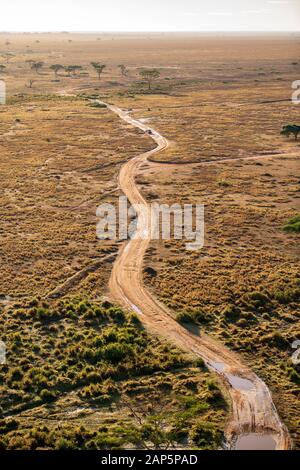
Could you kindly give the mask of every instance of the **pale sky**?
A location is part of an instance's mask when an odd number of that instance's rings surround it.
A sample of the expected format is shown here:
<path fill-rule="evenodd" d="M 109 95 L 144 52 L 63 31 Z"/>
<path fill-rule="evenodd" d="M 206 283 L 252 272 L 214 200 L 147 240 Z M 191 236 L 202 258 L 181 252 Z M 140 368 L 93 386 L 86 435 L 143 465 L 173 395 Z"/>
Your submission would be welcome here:
<path fill-rule="evenodd" d="M 0 0 L 0 31 L 149 31 L 300 31 L 300 0 Z"/>

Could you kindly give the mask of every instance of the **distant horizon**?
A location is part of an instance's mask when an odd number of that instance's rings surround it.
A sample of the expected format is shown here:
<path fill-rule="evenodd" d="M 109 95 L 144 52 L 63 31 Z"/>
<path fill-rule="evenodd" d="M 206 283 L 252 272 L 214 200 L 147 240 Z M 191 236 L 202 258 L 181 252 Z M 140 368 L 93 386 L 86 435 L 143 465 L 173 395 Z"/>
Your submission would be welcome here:
<path fill-rule="evenodd" d="M 283 35 L 300 34 L 300 29 L 298 30 L 252 30 L 193 30 L 175 30 L 171 31 L 165 30 L 157 31 L 153 30 L 146 31 L 148 30 L 109 30 L 105 31 L 101 30 L 90 31 L 62 30 L 51 30 L 47 31 L 41 30 L 42 31 L 35 30 L 30 31 L 14 30 L 0 30 L 0 34 L 69 34 L 83 34 L 90 35 L 97 34 L 101 35 L 114 34 L 153 34 L 157 35 L 164 34 L 210 34 L 210 35 L 217 34 L 227 34 L 225 35 L 236 34 L 244 35 L 251 34 L 260 34 L 271 35 L 278 34 Z"/>

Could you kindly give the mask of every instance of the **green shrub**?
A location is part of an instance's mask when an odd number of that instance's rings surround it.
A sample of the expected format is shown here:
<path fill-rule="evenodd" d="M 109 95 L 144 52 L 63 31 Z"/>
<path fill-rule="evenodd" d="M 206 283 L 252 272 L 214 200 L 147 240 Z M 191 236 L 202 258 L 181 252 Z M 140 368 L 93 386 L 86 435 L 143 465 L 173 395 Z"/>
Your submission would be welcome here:
<path fill-rule="evenodd" d="M 56 398 L 56 397 L 55 393 L 47 389 L 43 389 L 40 393 L 40 398 L 45 402 L 49 402 L 47 403 L 53 402 Z"/>
<path fill-rule="evenodd" d="M 56 440 L 54 447 L 57 450 L 76 450 L 77 447 L 74 441 L 73 440 L 62 437 L 60 437 L 60 438 Z"/>
<path fill-rule="evenodd" d="M 283 226 L 283 230 L 288 233 L 300 233 L 300 215 L 297 215 L 289 220 L 287 224 Z"/>
<path fill-rule="evenodd" d="M 129 315 L 129 322 L 136 327 L 141 327 L 141 325 L 142 325 L 140 320 L 138 316 L 136 315 L 138 314 L 133 313 Z"/>
<path fill-rule="evenodd" d="M 241 312 L 239 308 L 234 305 L 229 305 L 223 310 L 222 314 L 224 317 L 226 321 L 234 322 L 238 320 Z"/>
<path fill-rule="evenodd" d="M 232 184 L 228 181 L 224 180 L 219 180 L 218 183 L 219 186 L 222 187 L 228 187 Z"/>
<path fill-rule="evenodd" d="M 203 370 L 206 370 L 207 368 L 205 363 L 203 359 L 199 357 L 200 358 L 197 358 L 195 362 L 195 366 Z"/>
<path fill-rule="evenodd" d="M 193 426 L 190 433 L 190 437 L 193 443 L 198 447 L 202 449 L 209 449 L 214 448 L 221 445 L 222 439 L 222 433 L 214 427 L 211 423 L 203 422 L 199 422 Z"/>
<path fill-rule="evenodd" d="M 268 345 L 276 348 L 281 350 L 285 350 L 289 345 L 289 343 L 279 331 L 274 332 L 262 338 L 262 342 L 268 344 Z"/>
<path fill-rule="evenodd" d="M 104 347 L 102 351 L 103 358 L 108 361 L 114 363 L 116 363 L 120 361 L 128 356 L 131 356 L 133 353 L 132 349 L 129 345 L 117 343 L 110 343 Z"/>
<path fill-rule="evenodd" d="M 109 315 L 111 319 L 116 321 L 117 323 L 121 323 L 121 324 L 125 323 L 126 319 L 126 315 L 125 314 L 121 309 L 113 307 L 112 306 L 109 310 Z"/>
<path fill-rule="evenodd" d="M 209 323 L 211 320 L 211 315 L 207 313 L 200 309 L 193 309 L 195 310 L 185 311 L 179 312 L 176 316 L 176 321 L 179 323 L 183 324 L 187 324 L 189 323 L 199 325 Z"/>
<path fill-rule="evenodd" d="M 300 297 L 300 289 L 296 288 L 285 288 L 284 290 L 280 291 L 276 291 L 273 295 L 274 299 L 280 303 L 281 304 L 288 304 L 294 301 L 297 301 Z"/>
<path fill-rule="evenodd" d="M 79 303 L 78 308 L 78 309 L 81 314 L 85 313 L 88 309 L 88 306 L 86 302 L 83 301 Z"/>
<path fill-rule="evenodd" d="M 219 390 L 219 388 L 217 384 L 216 384 L 214 380 L 210 379 L 211 380 L 207 380 L 206 382 L 208 390 L 212 391 L 215 390 Z"/>
<path fill-rule="evenodd" d="M 191 314 L 192 313 L 186 312 L 179 312 L 176 316 L 176 321 L 179 323 L 184 324 L 193 323 L 193 318 Z"/>
<path fill-rule="evenodd" d="M 4 434 L 11 431 L 18 429 L 19 425 L 19 422 L 16 420 L 12 418 L 13 419 L 1 419 L 0 422 L 0 434 Z"/>
<path fill-rule="evenodd" d="M 248 295 L 249 300 L 256 306 L 254 307 L 263 307 L 267 306 L 270 302 L 270 300 L 267 295 L 261 292 L 253 292 Z"/>
<path fill-rule="evenodd" d="M 298 385 L 300 385 L 300 376 L 298 372 L 294 369 L 292 369 L 289 374 L 289 376 L 292 382 L 293 382 Z"/>
<path fill-rule="evenodd" d="M 50 318 L 49 310 L 46 308 L 42 307 L 38 307 L 36 310 L 36 314 L 39 320 L 45 320 Z"/>

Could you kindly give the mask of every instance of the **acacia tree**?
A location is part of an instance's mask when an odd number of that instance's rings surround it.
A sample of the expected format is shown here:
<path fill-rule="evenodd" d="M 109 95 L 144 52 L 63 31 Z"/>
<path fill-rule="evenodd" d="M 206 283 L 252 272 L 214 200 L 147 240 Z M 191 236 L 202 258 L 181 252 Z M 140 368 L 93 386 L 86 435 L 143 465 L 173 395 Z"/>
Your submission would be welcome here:
<path fill-rule="evenodd" d="M 40 61 L 33 61 L 31 64 L 31 69 L 35 71 L 38 75 L 39 74 L 41 70 L 44 65 L 44 62 Z"/>
<path fill-rule="evenodd" d="M 118 67 L 120 70 L 123 77 L 126 77 L 128 73 L 128 71 L 125 65 L 124 64 L 120 64 L 119 66 L 118 64 Z"/>
<path fill-rule="evenodd" d="M 154 450 L 152 449 L 166 450 L 170 448 L 174 448 L 177 443 L 176 432 L 170 429 L 172 427 L 170 417 L 167 411 L 167 407 L 166 403 L 159 403 L 156 397 L 147 396 L 147 403 L 139 402 L 133 402 L 130 396 L 123 394 L 119 404 L 121 410 L 123 406 L 129 410 L 136 424 L 133 428 L 131 434 L 132 443 L 139 449 L 145 449 Z"/>
<path fill-rule="evenodd" d="M 1 64 L 0 65 L 0 73 L 3 73 L 5 71 L 6 67 L 5 65 Z"/>
<path fill-rule="evenodd" d="M 35 82 L 35 80 L 31 79 L 28 81 L 28 84 L 26 84 L 26 87 L 31 89 L 32 87 L 33 89 L 33 85 Z"/>
<path fill-rule="evenodd" d="M 283 126 L 281 133 L 282 135 L 286 135 L 288 139 L 291 133 L 292 134 L 293 134 L 296 141 L 298 138 L 298 136 L 300 132 L 300 126 L 299 126 L 295 124 L 291 124 L 293 125 L 289 125 Z"/>
<path fill-rule="evenodd" d="M 58 73 L 59 71 L 64 69 L 64 66 L 60 64 L 54 64 L 50 66 L 50 69 L 54 72 L 55 76 L 56 79 L 58 75 Z"/>
<path fill-rule="evenodd" d="M 11 58 L 14 57 L 14 54 L 10 52 L 9 52 L 2 54 L 2 56 L 6 61 L 7 65 L 9 63 Z"/>
<path fill-rule="evenodd" d="M 101 79 L 101 75 L 106 67 L 106 65 L 104 64 L 102 64 L 98 62 L 92 62 L 91 64 L 93 68 L 94 68 L 98 75 L 98 79 L 100 80 Z"/>
<path fill-rule="evenodd" d="M 75 76 L 77 71 L 78 71 L 82 70 L 82 66 L 78 65 L 70 65 L 66 67 L 65 68 L 65 69 L 68 74 L 68 76 L 72 76 L 71 75 Z"/>
<path fill-rule="evenodd" d="M 139 74 L 148 84 L 148 89 L 150 92 L 153 81 L 160 77 L 160 72 L 156 69 L 144 69 L 140 71 Z"/>

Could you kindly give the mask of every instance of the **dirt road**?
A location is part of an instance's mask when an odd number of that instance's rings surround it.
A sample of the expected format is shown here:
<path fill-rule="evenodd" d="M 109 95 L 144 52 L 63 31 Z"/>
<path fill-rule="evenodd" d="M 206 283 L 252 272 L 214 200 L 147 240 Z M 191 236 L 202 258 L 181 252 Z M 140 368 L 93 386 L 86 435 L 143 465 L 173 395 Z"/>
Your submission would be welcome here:
<path fill-rule="evenodd" d="M 138 211 L 138 219 L 137 238 L 129 241 L 122 248 L 114 265 L 110 280 L 110 286 L 111 297 L 122 306 L 137 313 L 147 329 L 175 344 L 184 351 L 191 353 L 202 358 L 210 369 L 218 374 L 227 390 L 232 402 L 232 414 L 226 431 L 227 449 L 273 449 L 282 450 L 291 448 L 289 435 L 285 427 L 281 422 L 276 410 L 270 393 L 264 382 L 246 366 L 242 363 L 238 356 L 230 351 L 220 343 L 204 335 L 198 336 L 188 331 L 174 320 L 167 308 L 145 289 L 143 282 L 143 264 L 144 256 L 150 240 L 148 234 L 147 219 L 150 209 L 135 182 L 135 178 L 141 165 L 152 155 L 165 149 L 168 145 L 168 141 L 152 128 L 150 135 L 157 144 L 155 149 L 135 157 L 125 164 L 120 171 L 119 178 L 120 187 L 129 200 L 131 204 L 143 204 L 145 208 Z M 124 111 L 113 105 L 106 106 L 126 122 L 144 131 L 149 130 L 149 126 L 131 117 L 128 112 Z"/>

